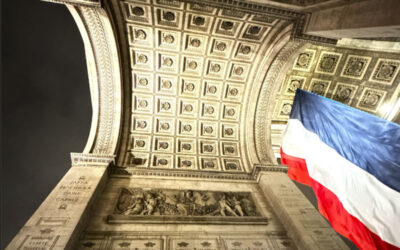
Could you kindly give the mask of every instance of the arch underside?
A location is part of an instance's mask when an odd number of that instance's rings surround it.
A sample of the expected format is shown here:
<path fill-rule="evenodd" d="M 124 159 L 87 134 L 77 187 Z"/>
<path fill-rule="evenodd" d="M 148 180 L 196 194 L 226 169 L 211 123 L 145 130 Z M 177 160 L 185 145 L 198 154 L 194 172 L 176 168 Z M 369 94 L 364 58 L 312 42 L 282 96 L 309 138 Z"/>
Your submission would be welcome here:
<path fill-rule="evenodd" d="M 295 53 L 291 40 L 296 37 L 304 15 L 289 11 L 277 11 L 272 8 L 255 9 L 251 6 L 246 8 L 209 1 L 202 5 L 191 1 L 104 1 L 102 9 L 83 6 L 70 8 L 85 41 L 93 105 L 93 118 L 92 127 L 85 153 L 117 155 L 116 163 L 120 167 L 139 169 L 170 169 L 240 173 L 251 172 L 255 164 L 273 165 L 277 163 L 269 146 L 268 131 L 262 126 L 266 126 L 264 112 L 256 111 L 261 104 L 271 110 L 277 89 L 275 80 L 283 64 L 281 60 L 282 53 Z M 292 48 L 287 52 L 280 52 L 286 45 Z M 278 65 L 269 70 L 274 63 Z"/>
<path fill-rule="evenodd" d="M 292 96 L 285 88 L 290 87 L 288 75 L 295 70 L 293 64 L 297 57 L 315 45 L 329 52 L 333 47 L 320 42 L 334 42 L 328 39 L 306 36 L 302 33 L 305 15 L 293 12 L 264 7 L 258 9 L 251 5 L 224 5 L 219 1 L 199 4 L 194 1 L 122 1 L 104 1 L 102 9 L 83 6 L 70 8 L 84 39 L 88 61 L 93 107 L 93 123 L 85 153 L 116 155 L 116 166 L 132 169 L 149 170 L 153 169 L 226 172 L 231 173 L 250 173 L 256 165 L 277 165 L 276 154 L 279 147 L 279 140 L 285 125 Z M 313 55 L 312 65 L 318 65 L 317 56 L 323 56 L 323 52 Z M 346 63 L 344 59 L 337 62 L 340 69 Z M 312 81 L 311 71 L 304 84 Z M 363 91 L 353 96 L 362 99 Z M 306 71 L 300 69 L 299 78 Z"/>
<path fill-rule="evenodd" d="M 125 125 L 128 128 L 122 136 L 126 138 L 120 147 L 118 165 L 123 167 L 145 169 L 170 169 L 225 172 L 238 173 L 251 172 L 254 164 L 260 164 L 260 157 L 254 154 L 258 137 L 255 133 L 255 104 L 259 98 L 258 94 L 261 89 L 268 68 L 281 48 L 288 43 L 293 28 L 291 19 L 270 15 L 261 15 L 253 12 L 232 10 L 211 6 L 202 6 L 188 2 L 172 1 L 135 2 L 121 1 L 112 6 L 119 8 L 121 29 L 123 33 L 120 38 L 125 40 L 129 65 L 123 65 L 129 72 L 129 92 L 125 93 L 127 105 L 124 111 Z M 275 160 L 264 156 L 264 164 L 273 164 Z"/>

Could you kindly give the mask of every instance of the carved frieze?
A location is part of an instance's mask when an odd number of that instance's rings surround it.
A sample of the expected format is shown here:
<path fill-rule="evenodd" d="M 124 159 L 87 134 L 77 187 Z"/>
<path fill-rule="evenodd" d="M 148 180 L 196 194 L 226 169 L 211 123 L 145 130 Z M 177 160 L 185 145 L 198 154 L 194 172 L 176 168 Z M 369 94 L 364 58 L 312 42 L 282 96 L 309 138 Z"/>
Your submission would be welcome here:
<path fill-rule="evenodd" d="M 139 222 L 144 223 L 156 223 L 161 221 L 164 223 L 183 223 L 209 223 L 248 224 L 264 224 L 268 223 L 268 219 L 262 216 L 249 192 L 227 192 L 209 191 L 191 190 L 157 189 L 127 188 L 122 188 L 113 214 L 108 216 L 108 223 L 135 223 Z M 234 164 L 233 162 L 228 164 Z"/>

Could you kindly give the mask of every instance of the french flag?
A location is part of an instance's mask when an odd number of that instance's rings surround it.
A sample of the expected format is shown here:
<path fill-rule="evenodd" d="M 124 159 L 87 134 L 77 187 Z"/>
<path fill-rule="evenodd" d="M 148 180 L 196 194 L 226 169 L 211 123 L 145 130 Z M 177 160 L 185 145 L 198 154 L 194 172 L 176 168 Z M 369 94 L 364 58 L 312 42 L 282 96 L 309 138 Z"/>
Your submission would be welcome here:
<path fill-rule="evenodd" d="M 289 166 L 288 176 L 292 179 L 312 187 L 318 200 L 319 211 L 331 224 L 335 230 L 352 241 L 361 249 L 400 249 L 400 126 L 369 114 L 323 97 L 298 89 L 294 101 L 289 121 L 282 139 L 281 150 L 281 163 Z"/>

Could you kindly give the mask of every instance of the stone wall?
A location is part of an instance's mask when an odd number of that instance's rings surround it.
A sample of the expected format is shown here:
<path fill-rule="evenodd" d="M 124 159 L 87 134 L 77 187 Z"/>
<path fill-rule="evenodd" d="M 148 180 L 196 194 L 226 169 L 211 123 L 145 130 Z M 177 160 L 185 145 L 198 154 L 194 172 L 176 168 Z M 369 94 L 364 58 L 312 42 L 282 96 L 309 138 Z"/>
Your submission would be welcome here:
<path fill-rule="evenodd" d="M 183 249 L 297 249 L 291 239 L 286 235 L 286 231 L 267 202 L 257 183 L 253 181 L 226 181 L 170 179 L 158 179 L 142 177 L 134 178 L 111 178 L 104 192 L 92 209 L 92 217 L 76 248 L 87 249 Z M 225 217 L 218 214 L 201 222 L 191 222 L 189 214 L 186 221 L 157 222 L 155 216 L 147 215 L 149 219 L 147 222 L 125 220 L 118 222 L 110 222 L 110 215 L 114 215 L 122 192 L 128 188 L 148 190 L 162 189 L 169 196 L 168 190 L 180 190 L 184 191 L 195 190 L 206 192 L 213 191 L 217 193 L 235 194 L 249 192 L 260 214 L 259 221 L 246 223 L 236 221 L 242 216 L 234 216 L 227 211 Z"/>

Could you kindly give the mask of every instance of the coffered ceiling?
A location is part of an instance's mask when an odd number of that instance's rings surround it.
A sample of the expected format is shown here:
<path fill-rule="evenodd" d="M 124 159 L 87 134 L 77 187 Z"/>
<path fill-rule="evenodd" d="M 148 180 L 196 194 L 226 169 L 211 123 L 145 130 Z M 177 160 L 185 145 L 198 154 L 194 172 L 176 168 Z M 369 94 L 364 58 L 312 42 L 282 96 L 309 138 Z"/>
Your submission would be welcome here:
<path fill-rule="evenodd" d="M 131 82 L 130 132 L 124 166 L 139 168 L 174 169 L 237 172 L 251 171 L 246 159 L 245 146 L 243 142 L 242 118 L 245 114 L 247 98 L 252 84 L 252 76 L 259 70 L 256 62 L 261 61 L 267 41 L 286 21 L 273 16 L 254 14 L 177 1 L 153 0 L 155 1 L 121 1 L 120 5 L 124 19 L 124 26 L 130 56 Z"/>
<path fill-rule="evenodd" d="M 291 10 L 260 5 L 244 1 L 205 0 L 201 3 L 189 0 L 104 0 L 104 9 L 87 8 L 71 9 L 88 44 L 94 46 L 94 56 L 88 62 L 95 61 L 96 67 L 89 70 L 89 77 L 99 85 L 92 84 L 94 110 L 98 110 L 99 126 L 93 126 L 86 151 L 101 154 L 117 154 L 117 165 L 138 172 L 154 169 L 156 173 L 175 170 L 215 172 L 233 173 L 250 173 L 256 164 L 277 164 L 273 151 L 278 152 L 280 139 L 289 115 L 296 88 L 303 88 L 377 115 L 388 105 L 395 106 L 400 92 L 398 74 L 400 67 L 400 55 L 357 49 L 343 48 L 331 45 L 335 40 L 307 35 L 303 33 L 307 15 Z M 347 1 L 326 1 L 339 4 Z M 290 2 L 307 5 L 309 2 Z"/>

